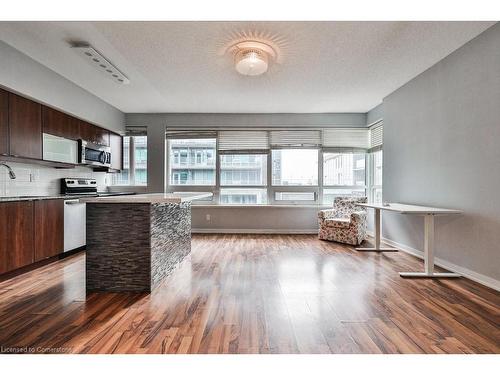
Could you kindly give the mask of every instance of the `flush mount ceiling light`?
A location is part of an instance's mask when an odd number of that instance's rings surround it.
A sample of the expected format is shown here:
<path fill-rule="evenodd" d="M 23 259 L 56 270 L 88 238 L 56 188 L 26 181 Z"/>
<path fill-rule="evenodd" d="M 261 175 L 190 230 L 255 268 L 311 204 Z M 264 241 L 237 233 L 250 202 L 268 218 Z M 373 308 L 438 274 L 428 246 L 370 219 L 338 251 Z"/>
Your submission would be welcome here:
<path fill-rule="evenodd" d="M 270 63 L 274 62 L 277 55 L 275 50 L 268 44 L 258 41 L 242 41 L 244 42 L 239 42 L 230 47 L 230 51 L 234 54 L 234 63 L 236 71 L 242 75 L 251 76 L 255 76 L 263 74 L 268 70 Z"/>
<path fill-rule="evenodd" d="M 77 43 L 72 45 L 75 50 L 88 61 L 116 82 L 120 84 L 129 84 L 130 80 L 115 66 L 107 59 L 90 45 L 83 43 Z"/>

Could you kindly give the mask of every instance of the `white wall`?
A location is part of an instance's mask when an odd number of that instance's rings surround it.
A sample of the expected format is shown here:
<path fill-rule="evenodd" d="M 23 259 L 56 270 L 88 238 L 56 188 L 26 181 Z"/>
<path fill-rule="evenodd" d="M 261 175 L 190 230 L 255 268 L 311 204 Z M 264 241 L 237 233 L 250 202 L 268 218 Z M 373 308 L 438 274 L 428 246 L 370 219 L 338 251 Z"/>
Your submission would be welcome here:
<path fill-rule="evenodd" d="M 480 275 L 484 279 L 500 281 L 500 198 L 499 194 L 500 174 L 500 23 L 492 27 L 387 97 L 383 101 L 384 123 L 383 200 L 460 209 L 464 211 L 464 215 L 438 218 L 436 232 L 436 256 L 446 262 Z M 386 213 L 383 217 L 383 236 L 414 249 L 423 250 L 423 219 L 419 218 Z"/>
<path fill-rule="evenodd" d="M 124 131 L 124 114 L 117 109 L 53 71 L 0 40 L 0 85 L 10 90 L 37 101 L 113 131 L 120 133 Z"/>

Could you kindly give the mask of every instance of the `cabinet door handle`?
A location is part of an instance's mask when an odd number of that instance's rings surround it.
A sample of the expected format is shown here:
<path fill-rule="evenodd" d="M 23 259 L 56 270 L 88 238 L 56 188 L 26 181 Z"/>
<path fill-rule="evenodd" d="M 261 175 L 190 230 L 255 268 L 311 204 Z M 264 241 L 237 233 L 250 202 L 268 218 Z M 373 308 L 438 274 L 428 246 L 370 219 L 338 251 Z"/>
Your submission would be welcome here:
<path fill-rule="evenodd" d="M 65 204 L 68 205 L 74 205 L 79 204 L 82 202 L 78 201 L 65 201 Z"/>

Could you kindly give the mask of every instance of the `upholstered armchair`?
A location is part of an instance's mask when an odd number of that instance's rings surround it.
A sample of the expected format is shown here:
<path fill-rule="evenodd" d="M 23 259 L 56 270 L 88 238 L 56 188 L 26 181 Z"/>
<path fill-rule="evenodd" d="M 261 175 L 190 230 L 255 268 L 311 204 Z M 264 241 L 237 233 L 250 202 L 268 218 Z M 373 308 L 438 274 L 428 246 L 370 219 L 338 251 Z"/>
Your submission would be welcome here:
<path fill-rule="evenodd" d="M 339 242 L 354 245 L 358 245 L 366 238 L 367 216 L 365 207 L 357 206 L 356 203 L 367 203 L 367 197 L 335 197 L 332 209 L 323 210 L 318 213 L 319 227 L 319 239 Z"/>

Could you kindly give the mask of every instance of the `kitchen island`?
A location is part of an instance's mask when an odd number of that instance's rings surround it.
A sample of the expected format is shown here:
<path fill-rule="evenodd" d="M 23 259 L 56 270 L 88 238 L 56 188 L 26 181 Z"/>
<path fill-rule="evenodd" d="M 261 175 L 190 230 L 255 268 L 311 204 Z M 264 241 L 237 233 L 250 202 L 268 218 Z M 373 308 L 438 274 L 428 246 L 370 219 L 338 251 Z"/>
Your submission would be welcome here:
<path fill-rule="evenodd" d="M 183 192 L 181 193 L 166 193 L 142 194 L 127 196 L 87 198 L 81 200 L 87 203 L 86 228 L 87 235 L 86 258 L 86 291 L 133 292 L 151 292 L 191 252 L 191 201 L 210 197 L 213 193 L 197 193 Z"/>

